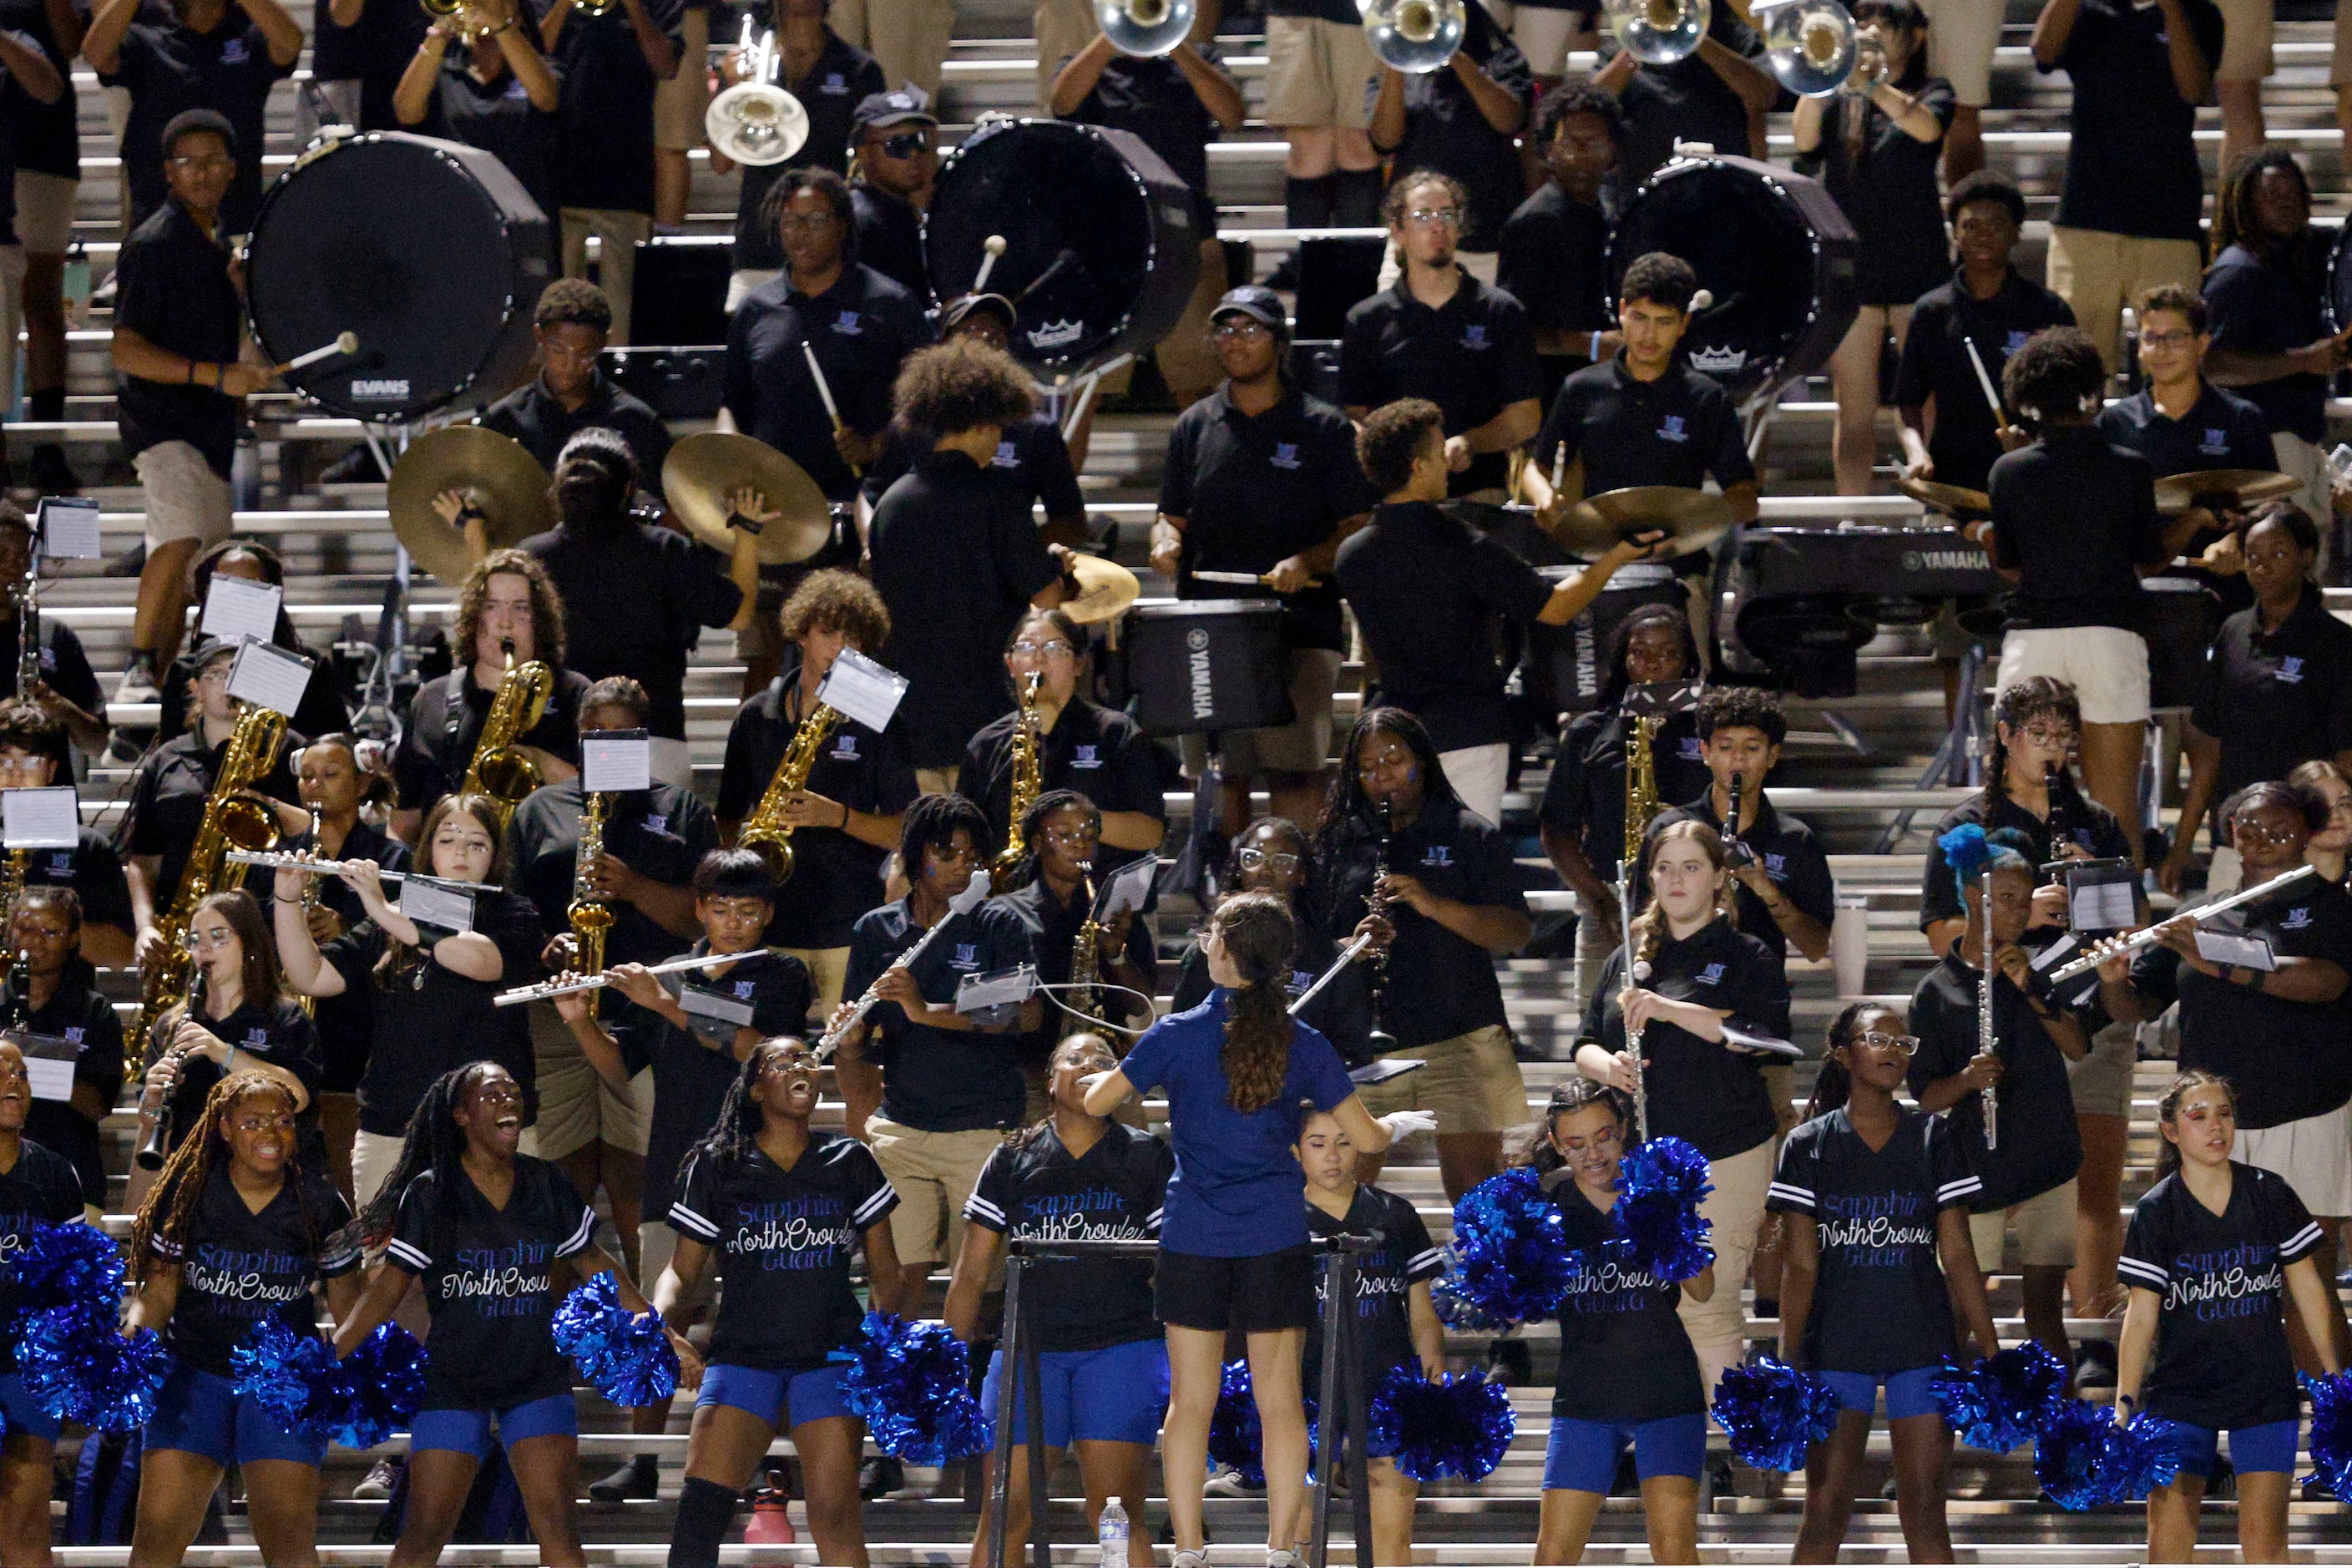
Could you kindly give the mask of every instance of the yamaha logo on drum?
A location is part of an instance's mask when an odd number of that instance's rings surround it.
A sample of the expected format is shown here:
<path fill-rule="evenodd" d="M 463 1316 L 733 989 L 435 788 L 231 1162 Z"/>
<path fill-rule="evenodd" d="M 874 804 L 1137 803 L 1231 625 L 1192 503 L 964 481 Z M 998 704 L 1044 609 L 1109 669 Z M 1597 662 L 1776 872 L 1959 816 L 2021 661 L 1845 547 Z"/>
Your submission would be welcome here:
<path fill-rule="evenodd" d="M 1085 328 L 1083 321 L 1047 321 L 1026 334 L 1030 346 L 1038 349 L 1062 347 L 1076 342 L 1084 335 Z"/>
<path fill-rule="evenodd" d="M 1736 374 L 1746 368 L 1748 358 L 1748 350 L 1727 347 L 1705 348 L 1692 351 L 1687 359 L 1691 368 L 1709 374 Z"/>
<path fill-rule="evenodd" d="M 400 402 L 410 396 L 410 380 L 404 378 L 354 379 L 350 384 L 350 395 L 353 401 Z"/>
<path fill-rule="evenodd" d="M 1215 710 L 1209 650 L 1212 637 L 1205 627 L 1194 626 L 1186 633 L 1189 691 L 1193 716 L 1201 721 L 1213 717 Z"/>
<path fill-rule="evenodd" d="M 1900 562 L 1906 573 L 1938 571 L 1960 572 L 1981 571 L 1985 563 L 1981 552 L 1964 550 L 1935 550 L 1931 551 L 1906 551 Z"/>

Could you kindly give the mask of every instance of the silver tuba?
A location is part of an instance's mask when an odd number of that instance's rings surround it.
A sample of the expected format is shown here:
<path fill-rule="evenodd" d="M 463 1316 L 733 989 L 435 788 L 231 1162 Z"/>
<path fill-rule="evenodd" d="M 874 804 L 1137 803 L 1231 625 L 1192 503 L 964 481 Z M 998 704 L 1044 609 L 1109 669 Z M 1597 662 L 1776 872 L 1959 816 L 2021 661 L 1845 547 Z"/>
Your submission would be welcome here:
<path fill-rule="evenodd" d="M 1095 0 L 1094 14 L 1097 27 L 1120 54 L 1139 58 L 1171 55 L 1191 35 L 1197 15 L 1197 0 Z"/>
<path fill-rule="evenodd" d="M 740 46 L 750 64 L 744 79 L 715 95 L 705 113 L 706 136 L 712 149 L 738 163 L 757 166 L 776 164 L 793 156 L 806 142 L 810 129 L 807 112 L 798 100 L 773 81 L 780 59 L 772 31 L 754 38 L 752 19 L 745 17 Z"/>
<path fill-rule="evenodd" d="M 1751 11 L 1767 48 L 1766 64 L 1785 88 L 1802 97 L 1825 97 L 1838 92 L 1853 74 L 1858 50 L 1857 28 L 1848 10 L 1837 0 L 1761 0 Z"/>
<path fill-rule="evenodd" d="M 1605 18 L 1622 49 L 1648 65 L 1667 65 L 1694 54 L 1706 35 L 1712 13 L 1711 0 L 1605 0 Z"/>
<path fill-rule="evenodd" d="M 1370 0 L 1362 8 L 1363 23 L 1370 47 L 1384 66 L 1405 74 L 1427 73 L 1444 68 L 1462 47 L 1467 23 L 1466 0 Z"/>

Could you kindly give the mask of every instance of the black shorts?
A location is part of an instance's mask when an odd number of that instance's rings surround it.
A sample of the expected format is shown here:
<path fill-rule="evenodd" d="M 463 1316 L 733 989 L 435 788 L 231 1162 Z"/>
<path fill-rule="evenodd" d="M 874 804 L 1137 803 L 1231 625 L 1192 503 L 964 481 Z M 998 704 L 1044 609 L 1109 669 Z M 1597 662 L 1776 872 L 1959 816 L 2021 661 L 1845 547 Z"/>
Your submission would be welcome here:
<path fill-rule="evenodd" d="M 1156 1271 L 1155 1305 L 1158 1318 L 1168 1325 L 1205 1331 L 1255 1332 L 1311 1328 L 1316 1314 L 1315 1258 L 1311 1247 L 1302 1245 L 1273 1253 L 1240 1258 L 1209 1257 L 1160 1250 Z"/>

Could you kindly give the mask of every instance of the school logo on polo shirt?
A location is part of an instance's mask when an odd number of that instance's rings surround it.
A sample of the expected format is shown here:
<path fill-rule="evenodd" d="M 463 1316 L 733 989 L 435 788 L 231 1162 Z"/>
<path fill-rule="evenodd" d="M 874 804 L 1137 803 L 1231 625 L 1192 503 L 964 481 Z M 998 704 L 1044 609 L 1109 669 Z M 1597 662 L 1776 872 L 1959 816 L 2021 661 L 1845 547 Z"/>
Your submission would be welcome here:
<path fill-rule="evenodd" d="M 520 79 L 510 78 L 499 97 L 509 100 L 523 100 L 529 98 L 528 90 Z"/>
<path fill-rule="evenodd" d="M 1071 767 L 1077 768 L 1097 769 L 1102 765 L 1098 753 L 1098 747 L 1091 742 L 1074 745 Z"/>
<path fill-rule="evenodd" d="M 757 982 L 747 980 L 739 980 L 733 983 L 735 994 L 738 999 L 749 999 L 753 996 Z"/>
<path fill-rule="evenodd" d="M 2226 455 L 2228 447 L 2227 432 L 2223 429 L 2209 427 L 2204 430 L 2198 450 L 2202 456 L 2218 457 Z"/>
<path fill-rule="evenodd" d="M 268 1031 L 264 1027 L 256 1026 L 247 1028 L 244 1044 L 248 1048 L 257 1052 L 265 1050 L 268 1044 Z"/>
<path fill-rule="evenodd" d="M 1009 469 L 1017 468 L 1019 465 L 1019 455 L 1015 444 L 1010 439 L 1000 440 L 991 462 L 991 468 Z"/>
<path fill-rule="evenodd" d="M 835 761 L 856 762 L 859 756 L 856 735 L 844 731 L 838 734 L 830 755 Z"/>
<path fill-rule="evenodd" d="M 957 943 L 950 964 L 952 968 L 968 971 L 975 971 L 980 967 L 976 943 Z"/>
<path fill-rule="evenodd" d="M 1657 434 L 1660 439 L 1678 443 L 1686 442 L 1689 438 L 1685 416 L 1672 414 L 1664 416 Z"/>
<path fill-rule="evenodd" d="M 247 44 L 243 37 L 232 37 L 224 43 L 219 57 L 221 63 L 226 65 L 235 65 L 247 63 L 250 57 Z"/>
<path fill-rule="evenodd" d="M 833 331 L 844 335 L 862 335 L 863 329 L 860 312 L 853 310 L 843 310 L 837 316 L 832 326 Z"/>
<path fill-rule="evenodd" d="M 827 75 L 817 89 L 822 94 L 837 96 L 845 94 L 849 89 L 843 75 L 836 72 Z"/>
<path fill-rule="evenodd" d="M 646 817 L 644 825 L 646 831 L 650 834 L 658 835 L 665 834 L 667 830 L 667 815 L 664 813 L 651 813 Z"/>
<path fill-rule="evenodd" d="M 2312 923 L 2312 914 L 2310 906 L 2298 906 L 2289 910 L 2280 923 L 2281 929 L 2288 931 L 2308 929 Z"/>
<path fill-rule="evenodd" d="M 48 862 L 48 874 L 54 877 L 70 877 L 73 870 L 73 852 L 61 850 L 51 853 Z"/>
<path fill-rule="evenodd" d="M 1720 984 L 1725 974 L 1727 966 L 1722 962 L 1706 964 L 1695 978 L 1696 984 L 1712 987 Z"/>
<path fill-rule="evenodd" d="M 1483 352 L 1490 346 L 1486 326 L 1481 323 L 1471 323 L 1465 326 L 1461 346 L 1469 351 Z"/>
<path fill-rule="evenodd" d="M 1451 858 L 1451 846 L 1440 844 L 1427 847 L 1421 862 L 1423 867 L 1435 868 L 1451 868 L 1454 863 Z"/>
<path fill-rule="evenodd" d="M 1704 761 L 1704 744 L 1696 735 L 1687 735 L 1680 739 L 1678 755 L 1683 760 L 1696 763 Z"/>
<path fill-rule="evenodd" d="M 1768 877 L 1775 880 L 1784 880 L 1786 877 L 1786 858 L 1784 855 L 1767 853 L 1762 858 Z"/>
<path fill-rule="evenodd" d="M 1269 460 L 1272 466 L 1287 470 L 1298 470 L 1302 466 L 1298 444 L 1294 442 L 1276 442 L 1273 455 Z"/>
<path fill-rule="evenodd" d="M 1293 971 L 1286 986 L 1286 992 L 1294 1000 L 1307 991 L 1318 976 L 1303 971 Z"/>
<path fill-rule="evenodd" d="M 2021 330 L 2011 330 L 2006 334 L 2002 350 L 2004 356 L 2017 353 L 2030 338 L 2031 333 Z"/>
<path fill-rule="evenodd" d="M 2276 678 L 2284 683 L 2299 684 L 2304 679 L 2304 659 L 2302 656 L 2285 656 L 2282 660 Z"/>

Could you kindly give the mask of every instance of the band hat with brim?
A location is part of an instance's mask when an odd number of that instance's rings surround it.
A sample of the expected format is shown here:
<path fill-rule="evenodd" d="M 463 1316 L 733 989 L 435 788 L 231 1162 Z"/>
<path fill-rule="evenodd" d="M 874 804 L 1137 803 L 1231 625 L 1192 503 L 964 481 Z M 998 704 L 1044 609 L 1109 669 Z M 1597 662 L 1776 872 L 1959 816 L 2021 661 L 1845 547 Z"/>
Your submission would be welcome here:
<path fill-rule="evenodd" d="M 909 84 L 890 91 L 870 94 L 862 99 L 853 111 L 851 129 L 853 139 L 870 130 L 886 128 L 906 123 L 918 123 L 935 128 L 940 122 L 929 108 L 930 99 L 923 90 Z"/>
<path fill-rule="evenodd" d="M 207 637 L 199 640 L 190 657 L 190 669 L 199 674 L 212 664 L 224 658 L 233 658 L 239 650 L 243 638 L 233 639 L 217 637 Z"/>
<path fill-rule="evenodd" d="M 984 312 L 994 315 L 1002 321 L 1008 336 L 1018 329 L 1018 310 L 1010 299 L 1001 294 L 989 292 L 961 296 L 942 308 L 939 327 L 942 335 L 952 331 L 975 313 Z"/>

